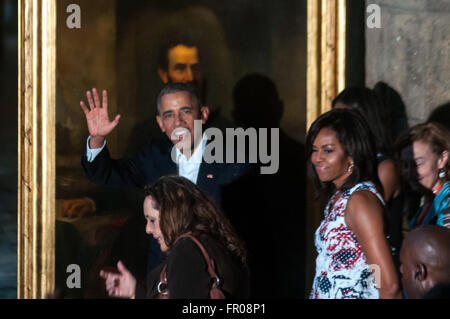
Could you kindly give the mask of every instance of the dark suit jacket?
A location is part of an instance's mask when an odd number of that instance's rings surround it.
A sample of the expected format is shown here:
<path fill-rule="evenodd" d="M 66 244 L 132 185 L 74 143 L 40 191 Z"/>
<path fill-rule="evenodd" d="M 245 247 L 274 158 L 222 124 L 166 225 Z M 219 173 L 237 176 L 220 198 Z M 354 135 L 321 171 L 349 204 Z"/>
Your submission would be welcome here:
<path fill-rule="evenodd" d="M 89 180 L 99 185 L 118 188 L 141 188 L 148 184 L 154 183 L 161 176 L 178 174 L 178 168 L 171 158 L 171 152 L 173 145 L 168 139 L 151 139 L 135 157 L 126 159 L 120 159 L 116 160 L 111 158 L 106 146 L 91 163 L 87 161 L 85 154 L 82 158 L 82 165 Z M 207 194 L 214 199 L 221 207 L 224 199 L 222 192 L 224 186 L 234 183 L 244 176 L 253 174 L 255 167 L 248 164 L 236 163 L 211 163 L 201 162 L 197 181 L 197 185 Z"/>
<path fill-rule="evenodd" d="M 134 158 L 112 159 L 106 146 L 92 162 L 87 162 L 86 155 L 82 155 L 82 165 L 89 180 L 99 185 L 127 190 L 141 189 L 146 185 L 155 182 L 159 177 L 167 175 L 178 174 L 178 168 L 171 158 L 171 152 L 173 145 L 168 139 L 151 139 Z M 239 233 L 246 228 L 241 225 L 242 219 L 235 217 L 247 213 L 240 211 L 240 204 L 244 198 L 250 198 L 244 192 L 251 192 L 252 188 L 248 186 L 257 168 L 248 164 L 210 163 L 202 162 L 198 173 L 197 184 L 205 193 L 214 199 L 228 217 Z M 145 220 L 142 213 L 131 217 L 122 228 L 112 249 L 110 261 L 111 265 L 115 265 L 118 260 L 122 261 L 136 277 L 143 279 L 149 271 L 159 264 L 161 256 L 160 247 L 156 241 L 145 233 Z M 130 211 L 134 205 L 133 201 L 140 201 L 137 211 L 142 212 L 142 204 L 143 198 L 142 194 L 138 196 L 130 196 Z"/>

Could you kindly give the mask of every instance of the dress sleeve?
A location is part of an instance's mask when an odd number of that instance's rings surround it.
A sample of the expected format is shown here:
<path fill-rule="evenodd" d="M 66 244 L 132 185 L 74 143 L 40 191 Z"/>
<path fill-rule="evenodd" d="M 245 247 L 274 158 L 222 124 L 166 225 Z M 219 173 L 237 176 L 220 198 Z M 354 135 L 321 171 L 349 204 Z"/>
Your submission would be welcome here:
<path fill-rule="evenodd" d="M 442 217 L 442 226 L 447 227 L 445 228 L 450 228 L 450 207 L 447 207 L 441 211 Z"/>
<path fill-rule="evenodd" d="M 205 259 L 198 246 L 189 238 L 183 238 L 174 246 L 168 257 L 167 274 L 167 279 L 168 287 L 171 299 L 192 299 L 209 298 L 210 284 L 210 278 L 208 273 Z"/>
<path fill-rule="evenodd" d="M 440 226 L 444 226 L 445 227 L 450 228 L 450 194 L 447 189 L 443 189 L 446 191 L 445 197 L 442 198 L 438 203 L 439 205 L 437 209 L 437 219 L 436 224 Z"/>

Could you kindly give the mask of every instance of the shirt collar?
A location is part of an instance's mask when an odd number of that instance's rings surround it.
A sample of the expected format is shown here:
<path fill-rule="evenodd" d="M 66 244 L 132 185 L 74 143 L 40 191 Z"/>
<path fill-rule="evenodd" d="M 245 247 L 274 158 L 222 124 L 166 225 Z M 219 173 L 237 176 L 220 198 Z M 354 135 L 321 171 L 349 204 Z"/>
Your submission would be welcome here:
<path fill-rule="evenodd" d="M 177 161 L 178 163 L 182 162 L 189 163 L 201 163 L 204 150 L 208 139 L 205 133 L 203 133 L 201 142 L 197 146 L 194 150 L 193 154 L 192 155 L 188 161 L 187 159 L 183 153 L 176 147 L 176 155 Z"/>

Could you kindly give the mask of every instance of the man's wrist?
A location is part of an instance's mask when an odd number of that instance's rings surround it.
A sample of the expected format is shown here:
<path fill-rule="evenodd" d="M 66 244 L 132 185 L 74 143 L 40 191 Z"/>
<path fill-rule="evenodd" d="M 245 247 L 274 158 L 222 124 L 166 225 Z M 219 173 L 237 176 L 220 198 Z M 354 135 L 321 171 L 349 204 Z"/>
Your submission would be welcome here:
<path fill-rule="evenodd" d="M 102 147 L 103 146 L 105 141 L 105 137 L 96 136 L 96 137 L 91 136 L 89 142 L 89 148 L 93 149 L 97 149 Z"/>

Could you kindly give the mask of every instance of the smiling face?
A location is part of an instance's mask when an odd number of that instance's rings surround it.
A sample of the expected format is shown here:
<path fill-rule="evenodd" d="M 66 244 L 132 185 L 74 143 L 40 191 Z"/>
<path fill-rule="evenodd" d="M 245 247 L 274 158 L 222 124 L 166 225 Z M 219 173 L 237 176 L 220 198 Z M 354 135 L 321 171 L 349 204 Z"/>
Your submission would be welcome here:
<path fill-rule="evenodd" d="M 337 188 L 343 185 L 345 181 L 351 174 L 352 170 L 349 168 L 352 162 L 351 157 L 346 155 L 342 146 L 333 130 L 328 128 L 322 128 L 318 134 L 313 143 L 311 158 L 311 161 L 321 182 L 333 182 Z"/>
<path fill-rule="evenodd" d="M 434 191 L 438 190 L 442 183 L 439 179 L 439 170 L 445 167 L 447 160 L 446 154 L 439 155 L 433 152 L 429 144 L 421 140 L 413 142 L 413 148 L 414 160 L 416 164 L 417 168 L 417 172 L 418 178 L 419 183 L 428 189 Z"/>
<path fill-rule="evenodd" d="M 160 212 L 154 208 L 154 204 L 153 199 L 149 196 L 147 196 L 144 201 L 143 207 L 144 209 L 144 215 L 147 221 L 146 228 L 146 233 L 153 236 L 159 244 L 162 252 L 166 252 L 168 249 L 161 231 L 159 222 L 160 220 Z"/>
<path fill-rule="evenodd" d="M 173 143 L 181 150 L 186 149 L 194 150 L 194 120 L 201 120 L 204 125 L 209 117 L 209 111 L 208 107 L 199 107 L 198 102 L 195 98 L 194 99 L 188 91 L 181 91 L 179 92 L 167 94 L 161 97 L 161 104 L 159 112 L 156 118 L 161 129 Z"/>

